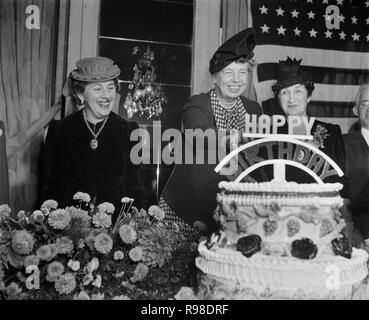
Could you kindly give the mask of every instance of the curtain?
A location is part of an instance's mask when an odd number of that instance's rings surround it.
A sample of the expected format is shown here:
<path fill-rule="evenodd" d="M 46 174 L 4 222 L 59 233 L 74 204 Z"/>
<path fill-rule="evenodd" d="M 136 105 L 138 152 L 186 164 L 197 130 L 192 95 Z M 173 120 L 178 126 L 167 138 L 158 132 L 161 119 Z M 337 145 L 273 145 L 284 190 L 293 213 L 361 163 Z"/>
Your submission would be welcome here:
<path fill-rule="evenodd" d="M 28 210 L 34 210 L 38 197 L 38 190 L 39 162 L 42 143 L 42 129 L 60 109 L 60 105 L 50 108 L 60 97 L 55 97 L 58 93 L 55 87 L 61 80 L 57 81 L 56 77 L 62 75 L 55 62 L 60 59 L 57 50 L 66 51 L 60 47 L 58 33 L 64 30 L 60 30 L 59 16 L 60 10 L 68 1 L 58 0 L 0 0 L 0 118 L 4 123 L 8 146 L 8 158 L 10 193 L 9 204 L 14 213 L 21 209 Z M 25 11 L 29 5 L 34 5 L 39 9 L 40 17 L 39 29 L 27 29 L 26 19 L 31 15 Z M 66 46 L 62 38 L 62 47 Z M 62 11 L 64 19 L 66 12 Z"/>
<path fill-rule="evenodd" d="M 247 0 L 222 0 L 222 36 L 223 42 L 227 40 L 240 31 L 250 26 L 251 24 L 248 17 L 250 8 Z M 256 101 L 256 93 L 254 88 L 252 79 L 256 70 L 256 65 L 255 60 L 252 59 L 250 62 L 250 71 L 248 79 L 248 84 L 245 92 L 243 95 L 251 100 Z"/>
<path fill-rule="evenodd" d="M 4 125 L 2 121 L 0 119 L 0 205 L 8 203 L 9 199 L 9 189 L 8 168 L 6 156 L 6 143 Z"/>

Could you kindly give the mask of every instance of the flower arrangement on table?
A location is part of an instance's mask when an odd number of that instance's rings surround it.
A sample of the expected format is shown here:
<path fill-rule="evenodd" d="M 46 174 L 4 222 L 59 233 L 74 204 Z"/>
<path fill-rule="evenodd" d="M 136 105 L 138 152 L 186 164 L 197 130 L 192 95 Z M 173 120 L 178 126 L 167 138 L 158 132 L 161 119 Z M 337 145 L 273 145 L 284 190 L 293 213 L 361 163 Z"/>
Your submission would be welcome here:
<path fill-rule="evenodd" d="M 53 200 L 45 201 L 39 210 L 29 213 L 19 211 L 16 218 L 11 216 L 11 209 L 6 205 L 0 205 L 0 299 L 171 299 L 179 292 L 188 292 L 180 288 L 194 286 L 194 260 L 197 250 L 197 243 L 200 236 L 200 230 L 196 231 L 191 239 L 185 238 L 179 233 L 177 225 L 167 225 L 164 221 L 165 213 L 159 206 L 151 206 L 147 211 L 143 209 L 139 210 L 132 205 L 133 199 L 126 197 L 122 198 L 122 207 L 116 220 L 113 221 L 114 206 L 107 202 L 94 206 L 88 194 L 79 192 L 73 197 L 77 205 L 65 208 L 58 208 L 58 203 Z"/>

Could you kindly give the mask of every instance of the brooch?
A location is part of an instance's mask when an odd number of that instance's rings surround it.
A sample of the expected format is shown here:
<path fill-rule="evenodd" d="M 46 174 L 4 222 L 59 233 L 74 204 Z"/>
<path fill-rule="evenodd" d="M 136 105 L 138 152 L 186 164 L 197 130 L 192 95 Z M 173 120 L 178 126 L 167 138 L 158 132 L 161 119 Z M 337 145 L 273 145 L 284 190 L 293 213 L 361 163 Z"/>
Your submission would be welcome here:
<path fill-rule="evenodd" d="M 324 148 L 324 142 L 326 138 L 330 135 L 325 127 L 321 125 L 317 125 L 314 133 L 313 134 L 313 145 L 317 147 L 318 148 Z"/>

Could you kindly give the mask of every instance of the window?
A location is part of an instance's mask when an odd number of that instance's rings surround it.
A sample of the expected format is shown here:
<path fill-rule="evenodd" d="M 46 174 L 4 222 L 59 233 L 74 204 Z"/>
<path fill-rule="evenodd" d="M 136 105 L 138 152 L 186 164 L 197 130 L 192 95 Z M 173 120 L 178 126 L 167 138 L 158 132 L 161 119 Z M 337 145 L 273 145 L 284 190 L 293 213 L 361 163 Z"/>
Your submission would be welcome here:
<path fill-rule="evenodd" d="M 160 117 L 162 132 L 167 128 L 175 128 L 180 129 L 181 123 L 181 109 L 184 102 L 191 94 L 192 39 L 193 29 L 193 0 L 101 0 L 99 48 L 99 54 L 113 59 L 121 69 L 122 73 L 119 78 L 121 85 L 121 98 L 119 106 L 119 113 L 123 118 L 136 121 L 143 127 L 152 132 L 153 119 L 147 119 L 146 115 L 135 114 L 129 119 L 123 104 L 128 91 L 128 85 L 132 80 L 134 72 L 133 68 L 145 51 L 148 45 L 155 55 L 156 73 L 156 82 L 161 84 L 168 101 L 163 107 L 163 111 Z M 160 165 L 147 165 L 143 167 L 148 205 L 156 202 L 174 166 Z"/>

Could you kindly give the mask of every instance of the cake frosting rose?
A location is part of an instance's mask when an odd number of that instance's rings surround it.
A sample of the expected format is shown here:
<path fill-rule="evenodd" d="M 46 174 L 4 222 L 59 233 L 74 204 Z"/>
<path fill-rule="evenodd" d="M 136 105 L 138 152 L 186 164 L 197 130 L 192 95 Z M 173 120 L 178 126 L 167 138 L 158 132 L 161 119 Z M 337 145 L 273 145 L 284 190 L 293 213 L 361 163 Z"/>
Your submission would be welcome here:
<path fill-rule="evenodd" d="M 366 262 L 368 258 L 366 251 L 352 247 L 341 232 L 346 224 L 339 210 L 344 203 L 339 194 L 342 185 L 338 183 L 330 184 L 299 184 L 295 182 L 280 182 L 272 181 L 261 183 L 247 183 L 225 182 L 218 183 L 220 191 L 217 196 L 218 205 L 214 217 L 220 226 L 220 230 L 207 240 L 199 244 L 199 255 L 195 262 L 200 271 L 199 281 L 200 295 L 206 299 L 261 299 L 265 298 L 328 299 L 351 299 L 354 292 L 359 296 L 365 295 L 360 288 L 368 273 Z"/>

